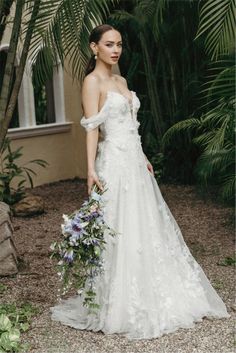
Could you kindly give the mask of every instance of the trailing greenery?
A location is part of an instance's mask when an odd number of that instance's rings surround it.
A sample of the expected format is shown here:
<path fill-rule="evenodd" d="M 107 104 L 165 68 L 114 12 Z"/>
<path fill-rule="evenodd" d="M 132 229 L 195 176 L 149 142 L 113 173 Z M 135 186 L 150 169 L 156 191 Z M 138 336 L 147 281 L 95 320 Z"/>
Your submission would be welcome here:
<path fill-rule="evenodd" d="M 21 343 L 21 333 L 26 331 L 29 329 L 32 316 L 36 315 L 38 313 L 38 309 L 27 303 L 22 304 L 17 306 L 16 304 L 0 304 L 0 353 L 4 353 L 8 352 L 12 353 L 24 351 L 29 348 L 28 345 Z"/>
<path fill-rule="evenodd" d="M 32 160 L 25 164 L 21 166 L 17 164 L 17 160 L 23 155 L 21 151 L 22 151 L 23 147 L 19 147 L 13 152 L 10 145 L 10 139 L 6 138 L 3 146 L 0 152 L 0 201 L 6 202 L 7 204 L 11 205 L 23 198 L 25 195 L 25 184 L 27 180 L 30 184 L 31 188 L 33 188 L 33 182 L 32 175 L 37 175 L 37 173 L 28 165 L 33 164 L 38 165 L 44 168 L 49 164 L 41 159 L 36 159 Z M 12 185 L 12 182 L 16 179 L 18 179 L 15 189 Z"/>

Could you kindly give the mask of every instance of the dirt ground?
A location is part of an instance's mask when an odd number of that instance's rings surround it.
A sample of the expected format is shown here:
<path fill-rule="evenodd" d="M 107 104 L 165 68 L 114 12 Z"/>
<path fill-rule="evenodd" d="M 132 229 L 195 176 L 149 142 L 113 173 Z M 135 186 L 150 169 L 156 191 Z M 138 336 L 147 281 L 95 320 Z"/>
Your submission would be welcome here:
<path fill-rule="evenodd" d="M 89 331 L 76 330 L 50 320 L 49 307 L 56 303 L 56 297 L 59 284 L 53 261 L 49 257 L 50 253 L 49 247 L 52 242 L 60 238 L 60 225 L 62 221 L 62 213 L 67 214 L 79 208 L 81 204 L 87 197 L 86 181 L 77 179 L 64 181 L 37 187 L 32 190 L 33 194 L 42 196 L 45 202 L 45 214 L 29 218 L 13 218 L 14 232 L 14 238 L 18 253 L 21 260 L 19 273 L 15 276 L 1 279 L 1 283 L 6 284 L 8 289 L 0 298 L 1 302 L 30 302 L 41 310 L 33 320 L 30 330 L 23 334 L 23 340 L 31 345 L 28 353 L 81 353 L 89 352 L 98 353 L 109 352 L 118 353 L 122 352 L 197 353 L 233 353 L 236 345 L 233 336 L 233 329 L 235 317 L 234 290 L 234 266 L 220 266 L 218 263 L 223 261 L 227 257 L 234 257 L 234 236 L 233 213 L 232 208 L 220 205 L 210 199 L 208 195 L 199 194 L 194 186 L 170 185 L 159 185 L 163 196 L 181 229 L 185 240 L 192 253 L 225 303 L 231 316 L 229 319 L 211 320 L 205 319 L 190 329 L 180 329 L 174 333 L 150 340 L 140 340 L 132 342 L 118 335 L 105 335 L 101 332 L 96 333 Z"/>

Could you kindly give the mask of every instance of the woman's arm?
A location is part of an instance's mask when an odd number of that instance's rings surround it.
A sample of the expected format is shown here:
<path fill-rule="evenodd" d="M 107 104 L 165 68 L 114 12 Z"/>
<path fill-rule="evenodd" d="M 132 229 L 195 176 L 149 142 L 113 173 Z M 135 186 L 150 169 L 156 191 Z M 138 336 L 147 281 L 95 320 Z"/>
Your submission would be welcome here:
<path fill-rule="evenodd" d="M 101 184 L 95 171 L 95 161 L 97 149 L 98 139 L 98 127 L 97 127 L 90 131 L 87 131 L 86 136 L 87 163 L 88 170 L 87 171 L 87 176 L 88 194 L 90 195 L 92 187 L 96 183 L 101 190 L 103 189 L 102 184 Z M 86 77 L 83 83 L 82 90 L 82 103 L 85 117 L 88 118 L 98 113 L 99 97 L 100 95 L 98 82 L 97 82 L 96 78 L 89 76 L 91 77 Z"/>

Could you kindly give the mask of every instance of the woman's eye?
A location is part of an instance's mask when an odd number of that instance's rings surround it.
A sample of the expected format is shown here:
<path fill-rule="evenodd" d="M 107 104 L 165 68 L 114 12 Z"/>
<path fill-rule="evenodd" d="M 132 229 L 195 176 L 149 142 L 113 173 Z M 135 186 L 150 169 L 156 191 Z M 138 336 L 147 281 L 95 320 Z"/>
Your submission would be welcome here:
<path fill-rule="evenodd" d="M 114 45 L 112 44 L 106 44 L 106 46 L 111 47 Z M 122 44 L 119 44 L 116 46 L 121 47 L 122 47 Z"/>

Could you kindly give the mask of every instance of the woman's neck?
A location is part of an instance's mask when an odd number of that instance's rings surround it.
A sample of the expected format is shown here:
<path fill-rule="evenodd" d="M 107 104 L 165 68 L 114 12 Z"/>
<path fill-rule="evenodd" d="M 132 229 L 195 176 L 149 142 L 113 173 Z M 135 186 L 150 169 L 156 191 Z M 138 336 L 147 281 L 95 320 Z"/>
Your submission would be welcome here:
<path fill-rule="evenodd" d="M 105 79 L 107 78 L 108 79 L 112 77 L 112 65 L 106 63 L 98 59 L 96 63 L 96 65 L 94 71 L 95 72 L 100 76 Z"/>

